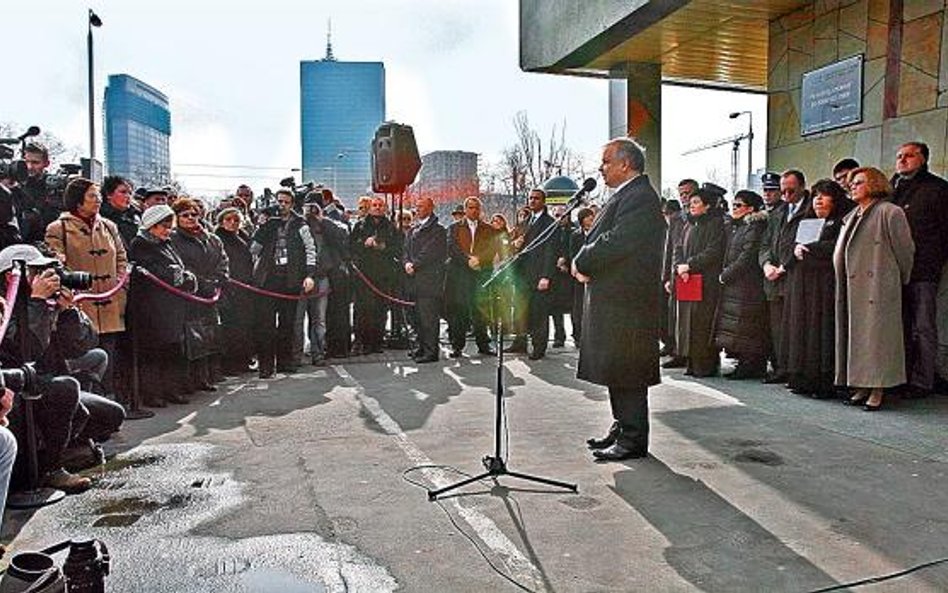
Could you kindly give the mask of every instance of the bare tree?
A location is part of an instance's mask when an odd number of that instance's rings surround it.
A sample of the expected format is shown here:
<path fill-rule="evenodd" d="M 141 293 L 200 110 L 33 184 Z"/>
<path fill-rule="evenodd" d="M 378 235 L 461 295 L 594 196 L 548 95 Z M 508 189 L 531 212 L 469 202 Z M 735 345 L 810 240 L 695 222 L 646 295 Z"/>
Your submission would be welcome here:
<path fill-rule="evenodd" d="M 34 140 L 45 146 L 48 150 L 51 163 L 55 166 L 61 164 L 78 162 L 82 150 L 75 146 L 69 146 L 53 133 L 48 131 L 42 131 Z M 12 122 L 0 122 L 0 137 L 7 138 L 13 138 L 17 137 L 25 131 L 28 127 Z"/>

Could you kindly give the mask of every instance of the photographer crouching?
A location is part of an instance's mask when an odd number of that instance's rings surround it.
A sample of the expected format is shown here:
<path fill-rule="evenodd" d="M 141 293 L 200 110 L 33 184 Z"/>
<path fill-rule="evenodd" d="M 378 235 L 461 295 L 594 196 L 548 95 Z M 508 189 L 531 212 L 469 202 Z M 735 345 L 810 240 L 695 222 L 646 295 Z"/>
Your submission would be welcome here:
<path fill-rule="evenodd" d="M 96 336 L 90 320 L 72 303 L 72 291 L 64 285 L 75 281 L 76 277 L 62 270 L 58 260 L 44 255 L 36 247 L 21 244 L 10 246 L 0 251 L 0 271 L 3 275 L 1 289 L 17 277 L 11 273 L 15 261 L 24 261 L 27 267 L 27 282 L 30 292 L 27 298 L 25 326 L 28 332 L 24 340 L 19 331 L 19 311 L 14 308 L 12 320 L 0 345 L 0 360 L 4 368 L 21 367 L 35 361 L 36 377 L 35 384 L 24 387 L 44 396 L 37 403 L 35 413 L 37 428 L 42 437 L 43 448 L 39 453 L 39 470 L 44 485 L 72 493 L 84 491 L 91 484 L 88 478 L 72 474 L 63 467 L 65 453 L 68 447 L 92 453 L 98 447 L 94 443 L 105 441 L 120 428 L 125 413 L 121 406 L 102 397 L 80 390 L 79 382 L 69 374 L 89 366 L 101 366 L 107 359 L 102 351 L 95 348 Z M 11 417 L 11 428 L 22 444 L 25 426 L 18 406 Z M 87 455 L 85 461 L 79 461 L 77 466 L 88 465 L 94 459 Z"/>

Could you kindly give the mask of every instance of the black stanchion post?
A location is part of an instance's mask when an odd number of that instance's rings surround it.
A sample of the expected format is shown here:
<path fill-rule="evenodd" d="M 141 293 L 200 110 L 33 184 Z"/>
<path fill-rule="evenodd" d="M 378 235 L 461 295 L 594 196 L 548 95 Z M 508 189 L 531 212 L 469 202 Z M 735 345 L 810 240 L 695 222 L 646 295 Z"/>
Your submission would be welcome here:
<path fill-rule="evenodd" d="M 130 405 L 126 412 L 126 419 L 133 420 L 149 418 L 154 416 L 155 412 L 148 410 L 142 408 L 139 356 L 139 347 L 138 332 L 134 329 L 134 319 L 131 328 L 125 330 L 131 332 L 132 352 L 132 389 Z M 129 289 L 134 278 L 135 268 L 133 267 L 129 277 Z"/>

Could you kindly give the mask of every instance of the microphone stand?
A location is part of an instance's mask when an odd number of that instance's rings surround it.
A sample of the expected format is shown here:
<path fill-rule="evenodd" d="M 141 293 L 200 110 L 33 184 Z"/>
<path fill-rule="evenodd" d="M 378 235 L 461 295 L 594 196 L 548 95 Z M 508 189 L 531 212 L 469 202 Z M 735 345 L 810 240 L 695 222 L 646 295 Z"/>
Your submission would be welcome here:
<path fill-rule="evenodd" d="M 429 501 L 435 500 L 441 495 L 474 482 L 490 477 L 495 479 L 500 476 L 508 476 L 578 492 L 578 485 L 543 477 L 512 471 L 508 467 L 502 448 L 502 436 L 504 412 L 504 383 L 503 376 L 504 364 L 502 315 L 496 315 L 495 328 L 495 339 L 497 355 L 495 386 L 494 450 L 493 455 L 486 455 L 481 459 L 486 471 L 479 474 L 438 489 L 427 491 Z M 573 199 L 567 204 L 563 213 L 518 253 L 514 254 L 498 266 L 493 273 L 480 287 L 487 289 L 500 283 L 499 279 L 505 276 L 521 257 L 535 250 L 546 243 L 555 233 L 564 218 L 568 218 L 571 212 L 581 204 L 581 200 Z M 510 309 L 511 321 L 514 316 L 515 304 L 511 299 Z M 501 292 L 498 291 L 492 300 L 498 303 L 501 299 Z"/>

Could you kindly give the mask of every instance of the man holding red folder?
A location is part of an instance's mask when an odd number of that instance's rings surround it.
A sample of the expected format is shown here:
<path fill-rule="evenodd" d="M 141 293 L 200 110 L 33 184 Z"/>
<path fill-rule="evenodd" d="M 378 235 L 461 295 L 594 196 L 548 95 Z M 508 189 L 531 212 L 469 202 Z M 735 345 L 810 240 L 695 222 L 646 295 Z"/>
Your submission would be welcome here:
<path fill-rule="evenodd" d="M 645 161 L 643 150 L 632 140 L 619 137 L 604 146 L 600 171 L 607 186 L 616 190 L 597 217 L 584 245 L 572 261 L 572 275 L 586 285 L 583 313 L 578 378 L 608 387 L 614 421 L 606 436 L 586 440 L 597 461 L 613 461 L 646 457 L 648 448 L 649 423 L 648 412 L 648 387 L 660 383 L 658 341 L 661 310 L 661 275 L 666 224 L 661 212 L 660 199 L 644 173 Z"/>

